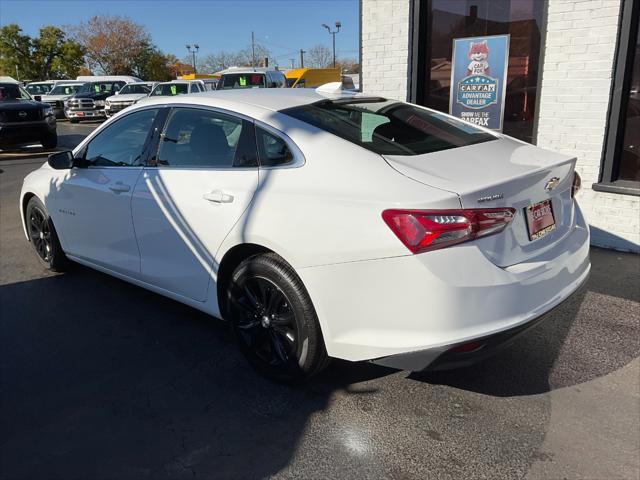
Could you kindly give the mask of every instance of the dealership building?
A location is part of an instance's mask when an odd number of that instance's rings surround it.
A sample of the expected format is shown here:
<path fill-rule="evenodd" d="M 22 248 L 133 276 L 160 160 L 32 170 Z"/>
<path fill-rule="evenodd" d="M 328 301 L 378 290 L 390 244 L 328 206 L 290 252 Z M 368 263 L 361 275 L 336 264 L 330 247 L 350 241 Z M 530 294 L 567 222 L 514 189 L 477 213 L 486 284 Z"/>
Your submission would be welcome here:
<path fill-rule="evenodd" d="M 591 226 L 592 244 L 640 253 L 640 41 L 639 36 L 640 0 L 361 0 L 361 88 L 366 93 L 408 101 L 446 112 L 457 102 L 460 82 L 451 73 L 461 61 L 471 62 L 471 52 L 467 47 L 463 54 L 469 57 L 458 61 L 453 44 L 469 39 L 467 44 L 508 35 L 508 47 L 498 59 L 504 72 L 500 123 L 504 133 L 533 144 L 577 157 L 577 169 L 583 180 L 578 199 Z M 488 52 L 489 64 L 499 56 L 494 48 Z M 466 75 L 472 75 L 465 65 Z"/>

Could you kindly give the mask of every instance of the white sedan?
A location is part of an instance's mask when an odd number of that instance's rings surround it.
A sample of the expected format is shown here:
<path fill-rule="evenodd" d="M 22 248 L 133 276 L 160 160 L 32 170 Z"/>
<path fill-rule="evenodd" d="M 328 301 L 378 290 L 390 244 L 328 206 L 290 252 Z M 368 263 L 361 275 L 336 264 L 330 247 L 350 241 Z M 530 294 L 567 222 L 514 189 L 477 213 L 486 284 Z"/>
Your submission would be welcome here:
<path fill-rule="evenodd" d="M 229 321 L 234 327 L 240 348 L 258 370 L 278 380 L 296 380 L 320 371 L 332 357 L 355 361 L 367 360 L 404 370 L 442 369 L 465 365 L 489 355 L 572 295 L 586 281 L 589 271 L 589 229 L 574 197 L 580 185 L 574 158 L 541 149 L 506 136 L 467 124 L 447 115 L 407 103 L 356 94 L 330 95 L 307 89 L 236 90 L 144 100 L 101 125 L 73 151 L 53 154 L 46 165 L 26 176 L 19 201 L 26 235 L 44 266 L 59 271 L 70 260 L 89 266 Z"/>

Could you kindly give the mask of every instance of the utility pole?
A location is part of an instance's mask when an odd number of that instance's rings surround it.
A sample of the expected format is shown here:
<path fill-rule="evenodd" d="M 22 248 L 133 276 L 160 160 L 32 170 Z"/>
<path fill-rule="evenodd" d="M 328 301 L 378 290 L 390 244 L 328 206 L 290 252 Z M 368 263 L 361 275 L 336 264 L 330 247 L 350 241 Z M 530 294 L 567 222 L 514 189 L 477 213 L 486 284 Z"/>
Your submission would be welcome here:
<path fill-rule="evenodd" d="M 195 74 L 197 73 L 196 62 L 196 56 L 197 52 L 199 49 L 199 45 L 197 44 L 187 44 L 186 47 L 188 51 L 192 56 L 192 58 L 194 73 Z"/>
<path fill-rule="evenodd" d="M 333 39 L 333 66 L 335 69 L 336 65 L 336 51 L 335 36 L 338 32 L 339 33 L 341 26 L 341 22 L 336 20 L 335 24 L 336 30 L 332 31 L 330 27 L 326 24 L 322 24 L 323 27 L 327 29 L 328 33 L 332 35 Z"/>
<path fill-rule="evenodd" d="M 289 68 L 293 69 L 295 68 L 294 65 L 294 59 L 292 58 L 288 60 L 290 60 L 290 62 L 291 67 Z"/>
<path fill-rule="evenodd" d="M 252 31 L 251 34 L 251 38 L 252 38 L 251 42 L 252 48 L 252 67 L 255 67 L 255 38 L 254 31 Z"/>
<path fill-rule="evenodd" d="M 300 68 L 304 68 L 304 53 L 306 53 L 307 52 L 302 49 L 300 49 Z"/>

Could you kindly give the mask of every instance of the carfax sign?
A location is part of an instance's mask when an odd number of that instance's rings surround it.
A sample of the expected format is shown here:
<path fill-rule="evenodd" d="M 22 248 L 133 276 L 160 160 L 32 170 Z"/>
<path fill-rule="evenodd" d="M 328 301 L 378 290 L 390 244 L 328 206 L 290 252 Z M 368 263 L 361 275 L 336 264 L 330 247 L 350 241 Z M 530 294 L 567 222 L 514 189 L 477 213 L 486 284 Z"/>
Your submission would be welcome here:
<path fill-rule="evenodd" d="M 451 77 L 450 114 L 469 122 L 495 130 L 502 130 L 505 92 L 509 53 L 509 35 L 491 36 L 454 39 Z"/>

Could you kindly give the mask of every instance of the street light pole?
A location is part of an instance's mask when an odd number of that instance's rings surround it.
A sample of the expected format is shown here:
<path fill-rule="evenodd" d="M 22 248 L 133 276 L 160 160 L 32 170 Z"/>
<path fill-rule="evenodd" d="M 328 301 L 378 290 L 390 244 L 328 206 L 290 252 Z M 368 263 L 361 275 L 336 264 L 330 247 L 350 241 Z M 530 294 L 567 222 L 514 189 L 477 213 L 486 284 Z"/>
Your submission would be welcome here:
<path fill-rule="evenodd" d="M 339 33 L 341 26 L 341 22 L 336 20 L 335 24 L 336 30 L 332 31 L 330 27 L 326 24 L 322 24 L 323 27 L 327 29 L 328 33 L 332 35 L 333 53 L 333 66 L 335 69 L 336 65 L 336 55 L 335 40 L 336 42 L 335 36 L 338 32 Z"/>
<path fill-rule="evenodd" d="M 199 45 L 197 44 L 187 44 L 186 47 L 188 51 L 192 56 L 193 65 L 194 73 L 195 74 L 197 73 L 196 62 L 196 56 L 197 52 L 199 49 Z"/>

